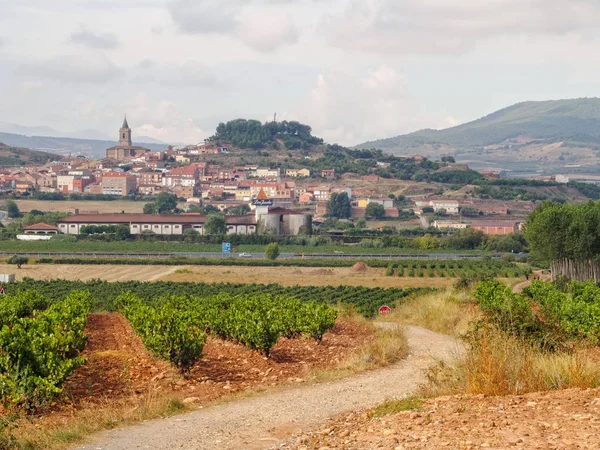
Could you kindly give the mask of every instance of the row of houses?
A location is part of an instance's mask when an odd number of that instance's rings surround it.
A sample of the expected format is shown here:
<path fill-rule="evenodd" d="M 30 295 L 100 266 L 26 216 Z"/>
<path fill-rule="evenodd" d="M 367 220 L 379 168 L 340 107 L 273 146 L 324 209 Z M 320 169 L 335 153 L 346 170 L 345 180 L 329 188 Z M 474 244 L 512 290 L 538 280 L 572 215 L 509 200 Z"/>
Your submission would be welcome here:
<path fill-rule="evenodd" d="M 470 228 L 482 232 L 487 235 L 507 235 L 519 232 L 522 226 L 522 223 L 514 221 L 477 221 L 469 223 L 446 221 L 434 221 L 433 226 L 438 229 L 457 230 Z"/>

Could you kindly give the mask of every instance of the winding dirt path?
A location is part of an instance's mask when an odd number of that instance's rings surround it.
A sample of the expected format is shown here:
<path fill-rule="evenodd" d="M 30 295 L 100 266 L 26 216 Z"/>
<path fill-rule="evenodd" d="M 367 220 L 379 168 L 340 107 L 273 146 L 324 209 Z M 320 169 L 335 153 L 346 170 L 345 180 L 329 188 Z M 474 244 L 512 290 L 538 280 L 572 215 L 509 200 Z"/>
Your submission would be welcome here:
<path fill-rule="evenodd" d="M 438 360 L 450 360 L 462 352 L 461 344 L 452 338 L 417 327 L 405 327 L 410 350 L 409 356 L 396 365 L 345 379 L 319 384 L 289 389 L 206 408 L 171 418 L 148 421 L 141 424 L 100 433 L 78 449 L 83 450 L 166 449 L 263 449 L 268 448 L 302 430 L 317 426 L 330 416 L 361 407 L 373 406 L 391 397 L 403 397 L 409 395 L 425 380 L 423 370 Z"/>

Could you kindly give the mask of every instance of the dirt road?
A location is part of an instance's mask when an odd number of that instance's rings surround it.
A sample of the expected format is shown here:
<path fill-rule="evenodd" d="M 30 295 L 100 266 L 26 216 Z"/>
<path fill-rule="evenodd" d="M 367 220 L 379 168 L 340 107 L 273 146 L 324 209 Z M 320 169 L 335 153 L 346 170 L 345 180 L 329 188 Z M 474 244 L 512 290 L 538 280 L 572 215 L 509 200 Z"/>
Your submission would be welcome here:
<path fill-rule="evenodd" d="M 104 432 L 92 438 L 89 443 L 77 448 L 82 450 L 169 449 L 247 449 L 254 450 L 268 448 L 288 438 L 294 433 L 317 426 L 330 416 L 353 409 L 372 406 L 392 397 L 403 397 L 409 395 L 424 381 L 423 370 L 438 359 L 448 360 L 458 355 L 461 350 L 460 344 L 451 338 L 417 327 L 405 327 L 411 354 L 404 360 L 391 367 L 336 381 L 285 390 L 202 409 L 172 418 L 149 421 L 138 425 Z"/>

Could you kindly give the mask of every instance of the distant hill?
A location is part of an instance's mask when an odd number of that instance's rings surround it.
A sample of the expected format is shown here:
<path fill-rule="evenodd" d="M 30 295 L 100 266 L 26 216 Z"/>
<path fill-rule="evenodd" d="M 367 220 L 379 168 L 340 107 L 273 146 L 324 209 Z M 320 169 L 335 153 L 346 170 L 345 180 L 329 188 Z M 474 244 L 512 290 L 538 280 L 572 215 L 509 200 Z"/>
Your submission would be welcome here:
<path fill-rule="evenodd" d="M 72 132 L 67 132 L 61 131 L 45 126 L 24 126 L 12 123 L 0 122 L 0 133 L 4 133 L 31 136 L 40 136 L 58 138 L 65 138 L 89 140 L 93 140 L 108 141 L 112 140 L 112 136 L 98 130 L 90 129 L 83 130 Z M 155 144 L 169 145 L 162 141 L 146 136 L 138 135 L 136 141 Z"/>
<path fill-rule="evenodd" d="M 50 161 L 55 160 L 60 158 L 60 155 L 18 147 L 12 147 L 0 142 L 0 166 L 7 166 L 30 165 L 44 164 Z"/>
<path fill-rule="evenodd" d="M 421 149 L 439 149 L 446 146 L 448 150 L 468 150 L 501 144 L 511 140 L 522 142 L 529 140 L 558 141 L 567 141 L 597 146 L 600 142 L 600 98 L 583 98 L 579 99 L 519 103 L 491 114 L 480 119 L 458 126 L 442 130 L 423 130 L 391 138 L 368 142 L 358 145 L 358 149 L 377 148 L 397 154 L 413 154 Z"/>
<path fill-rule="evenodd" d="M 56 152 L 63 155 L 71 153 L 76 154 L 80 153 L 92 157 L 100 157 L 104 155 L 106 149 L 115 145 L 117 141 L 109 140 L 104 140 L 82 139 L 61 137 L 41 136 L 27 136 L 19 134 L 5 133 L 0 133 L 0 141 L 10 146 L 30 148 L 37 150 Z M 167 144 L 155 143 L 148 143 L 135 141 L 133 145 L 140 145 L 148 148 L 152 150 L 161 150 L 165 148 Z"/>

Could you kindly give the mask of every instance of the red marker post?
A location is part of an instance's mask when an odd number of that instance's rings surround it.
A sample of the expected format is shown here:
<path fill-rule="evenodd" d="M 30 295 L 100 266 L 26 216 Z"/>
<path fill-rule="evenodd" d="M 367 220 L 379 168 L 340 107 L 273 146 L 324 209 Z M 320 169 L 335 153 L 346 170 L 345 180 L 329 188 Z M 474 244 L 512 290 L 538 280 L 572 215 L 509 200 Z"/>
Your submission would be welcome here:
<path fill-rule="evenodd" d="M 382 315 L 386 315 L 391 313 L 391 309 L 389 306 L 385 305 L 379 308 L 379 314 Z"/>

